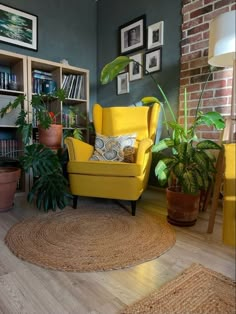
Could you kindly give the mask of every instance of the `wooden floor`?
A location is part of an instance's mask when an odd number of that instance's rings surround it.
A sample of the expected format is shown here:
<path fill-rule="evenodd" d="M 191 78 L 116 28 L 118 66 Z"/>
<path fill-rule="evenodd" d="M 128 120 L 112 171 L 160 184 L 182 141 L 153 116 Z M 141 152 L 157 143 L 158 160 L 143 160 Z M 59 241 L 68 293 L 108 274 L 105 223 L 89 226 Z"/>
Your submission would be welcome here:
<path fill-rule="evenodd" d="M 116 313 L 123 308 L 125 304 L 130 304 L 148 294 L 174 278 L 193 263 L 199 263 L 234 279 L 235 274 L 235 251 L 232 247 L 224 246 L 221 239 L 222 227 L 222 211 L 220 205 L 218 210 L 213 234 L 207 234 L 208 212 L 201 212 L 195 226 L 182 228 L 175 226 L 177 239 L 175 246 L 160 257 L 155 260 L 133 267 L 122 270 L 90 273 L 70 273 L 48 270 L 44 269 L 23 261 L 14 256 L 4 244 L 4 237 L 9 228 L 15 223 L 23 218 L 38 214 L 37 210 L 25 203 L 23 197 L 16 197 L 14 210 L 0 214 L 0 312 L 5 314 L 12 313 L 42 314 L 46 313 L 55 314 L 73 313 L 84 314 L 109 314 Z M 148 211 L 154 211 L 166 216 L 165 201 L 165 194 L 160 191 L 149 189 L 139 202 L 138 207 L 143 208 Z"/>

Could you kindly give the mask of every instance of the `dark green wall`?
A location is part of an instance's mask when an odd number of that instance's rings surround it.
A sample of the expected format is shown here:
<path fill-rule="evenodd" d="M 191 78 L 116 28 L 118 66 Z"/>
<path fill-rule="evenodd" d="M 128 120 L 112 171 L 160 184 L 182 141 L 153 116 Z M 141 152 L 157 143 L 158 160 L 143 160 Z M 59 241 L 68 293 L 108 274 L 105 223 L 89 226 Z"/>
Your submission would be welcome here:
<path fill-rule="evenodd" d="M 105 64 L 109 62 L 119 54 L 118 27 L 123 24 L 141 15 L 146 14 L 147 26 L 162 20 L 164 21 L 164 44 L 162 52 L 162 71 L 154 74 L 158 81 L 164 89 L 173 105 L 175 111 L 177 111 L 179 82 L 180 39 L 181 31 L 181 0 L 100 0 L 49 0 L 45 1 L 33 0 L 27 1 L 9 0 L 0 2 L 18 9 L 27 11 L 38 16 L 38 52 L 5 44 L 0 42 L 0 49 L 4 49 L 10 51 L 54 61 L 59 61 L 64 58 L 68 60 L 71 65 L 87 68 L 90 70 L 90 102 L 91 106 L 95 103 L 97 98 L 100 103 L 105 106 L 112 105 L 124 105 L 136 102 L 145 95 L 154 95 L 159 96 L 155 89 L 150 77 L 146 76 L 142 79 L 130 83 L 130 93 L 125 95 L 116 96 L 116 81 L 106 86 L 101 86 L 99 82 L 100 71 Z"/>
<path fill-rule="evenodd" d="M 98 3 L 98 68 L 98 77 L 103 66 L 119 55 L 118 27 L 144 14 L 146 15 L 147 26 L 160 21 L 164 21 L 164 45 L 162 51 L 162 71 L 153 74 L 165 91 L 176 112 L 177 110 L 178 102 L 180 51 L 181 27 L 181 0 L 121 0 L 117 1 L 105 0 L 100 0 Z M 130 82 L 130 93 L 123 95 L 116 95 L 116 80 L 105 86 L 101 86 L 98 82 L 98 100 L 103 106 L 116 105 L 125 105 L 137 102 L 143 97 L 151 95 L 159 96 L 153 82 L 148 75 L 142 79 Z"/>
<path fill-rule="evenodd" d="M 96 64 L 97 46 L 97 34 L 96 30 L 97 20 L 96 0 L 22 0 L 3 0 L 0 4 L 8 5 L 20 10 L 26 11 L 38 16 L 38 52 L 6 44 L 0 42 L 0 49 L 10 51 L 58 62 L 62 59 L 67 59 L 70 65 L 86 68 L 90 70 L 90 93 L 91 95 L 90 100 L 92 105 L 96 100 L 97 74 Z"/>

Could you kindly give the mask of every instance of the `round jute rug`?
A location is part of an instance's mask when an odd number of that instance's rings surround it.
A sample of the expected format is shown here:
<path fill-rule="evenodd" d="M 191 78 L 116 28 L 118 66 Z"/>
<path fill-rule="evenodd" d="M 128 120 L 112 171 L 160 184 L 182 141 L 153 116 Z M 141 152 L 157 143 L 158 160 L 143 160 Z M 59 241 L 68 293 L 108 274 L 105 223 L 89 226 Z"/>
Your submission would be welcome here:
<path fill-rule="evenodd" d="M 37 216 L 22 221 L 12 226 L 5 238 L 5 242 L 11 251 L 18 257 L 24 260 L 43 267 L 56 270 L 85 272 L 110 270 L 123 268 L 139 264 L 153 259 L 160 256 L 174 245 L 175 241 L 175 232 L 171 226 L 167 223 L 165 217 L 161 217 L 148 214 L 141 210 L 137 210 L 136 216 L 133 216 L 122 208 L 118 206 L 109 208 L 100 205 L 100 206 L 83 207 L 76 210 L 72 209 L 67 209 L 58 213 L 41 214 Z"/>

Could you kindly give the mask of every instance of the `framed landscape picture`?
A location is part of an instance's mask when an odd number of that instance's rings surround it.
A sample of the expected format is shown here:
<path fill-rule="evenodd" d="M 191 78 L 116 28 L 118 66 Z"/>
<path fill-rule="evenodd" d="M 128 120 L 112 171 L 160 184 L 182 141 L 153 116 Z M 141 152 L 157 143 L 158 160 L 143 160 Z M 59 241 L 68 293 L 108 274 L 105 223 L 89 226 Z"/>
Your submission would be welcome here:
<path fill-rule="evenodd" d="M 120 53 L 122 54 L 126 54 L 136 50 L 144 48 L 145 44 L 145 35 L 146 19 L 145 15 L 143 15 L 119 27 L 120 47 Z"/>
<path fill-rule="evenodd" d="M 119 74 L 117 77 L 117 95 L 119 95 L 129 93 L 129 76 L 128 72 L 124 72 L 126 73 Z"/>
<path fill-rule="evenodd" d="M 10 44 L 23 47 L 29 49 L 33 50 L 37 50 L 37 36 L 38 20 L 37 16 L 11 7 L 0 4 L 0 41 Z"/>
<path fill-rule="evenodd" d="M 139 64 L 143 65 L 142 57 L 142 53 L 137 54 L 129 57 L 139 63 L 131 62 L 129 64 L 129 75 L 130 81 L 135 81 L 133 80 L 141 79 L 142 77 L 143 70 L 141 66 Z"/>
<path fill-rule="evenodd" d="M 158 49 L 154 51 L 148 52 L 147 52 L 145 56 L 145 70 L 147 70 L 149 72 L 154 72 L 161 71 L 161 48 Z"/>
<path fill-rule="evenodd" d="M 164 22 L 162 21 L 148 26 L 148 43 L 147 47 L 148 49 L 152 49 L 163 45 L 164 43 Z"/>

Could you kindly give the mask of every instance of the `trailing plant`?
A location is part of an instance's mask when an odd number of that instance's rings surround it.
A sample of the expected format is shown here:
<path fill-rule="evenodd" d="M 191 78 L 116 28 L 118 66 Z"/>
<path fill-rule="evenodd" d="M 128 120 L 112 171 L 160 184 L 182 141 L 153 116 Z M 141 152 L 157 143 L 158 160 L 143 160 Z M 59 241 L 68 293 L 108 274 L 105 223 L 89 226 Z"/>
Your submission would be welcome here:
<path fill-rule="evenodd" d="M 197 128 L 202 125 L 212 126 L 221 131 L 225 126 L 223 118 L 218 112 L 211 112 L 203 113 L 200 109 L 201 102 L 204 89 L 201 94 L 197 107 L 195 118 L 189 127 L 188 122 L 187 93 L 185 88 L 184 99 L 184 125 L 181 125 L 177 120 L 166 95 L 161 87 L 150 72 L 146 70 L 146 73 L 149 74 L 155 85 L 155 87 L 162 97 L 162 101 L 155 97 L 144 97 L 142 100 L 143 105 L 149 105 L 157 101 L 162 107 L 164 123 L 167 129 L 168 136 L 152 147 L 152 152 L 161 152 L 167 150 L 168 153 L 160 159 L 155 167 L 155 174 L 161 185 L 165 185 L 169 182 L 169 185 L 175 184 L 181 187 L 183 192 L 193 194 L 197 193 L 202 189 L 207 189 L 209 182 L 213 179 L 215 172 L 215 158 L 211 151 L 223 148 L 212 140 L 202 140 L 197 137 Z M 142 67 L 139 63 L 126 56 L 120 56 L 103 67 L 101 74 L 101 83 L 106 84 L 113 80 L 130 62 L 136 62 Z M 167 121 L 167 109 L 171 117 L 171 121 Z M 209 79 L 211 72 L 210 73 L 204 87 Z"/>

